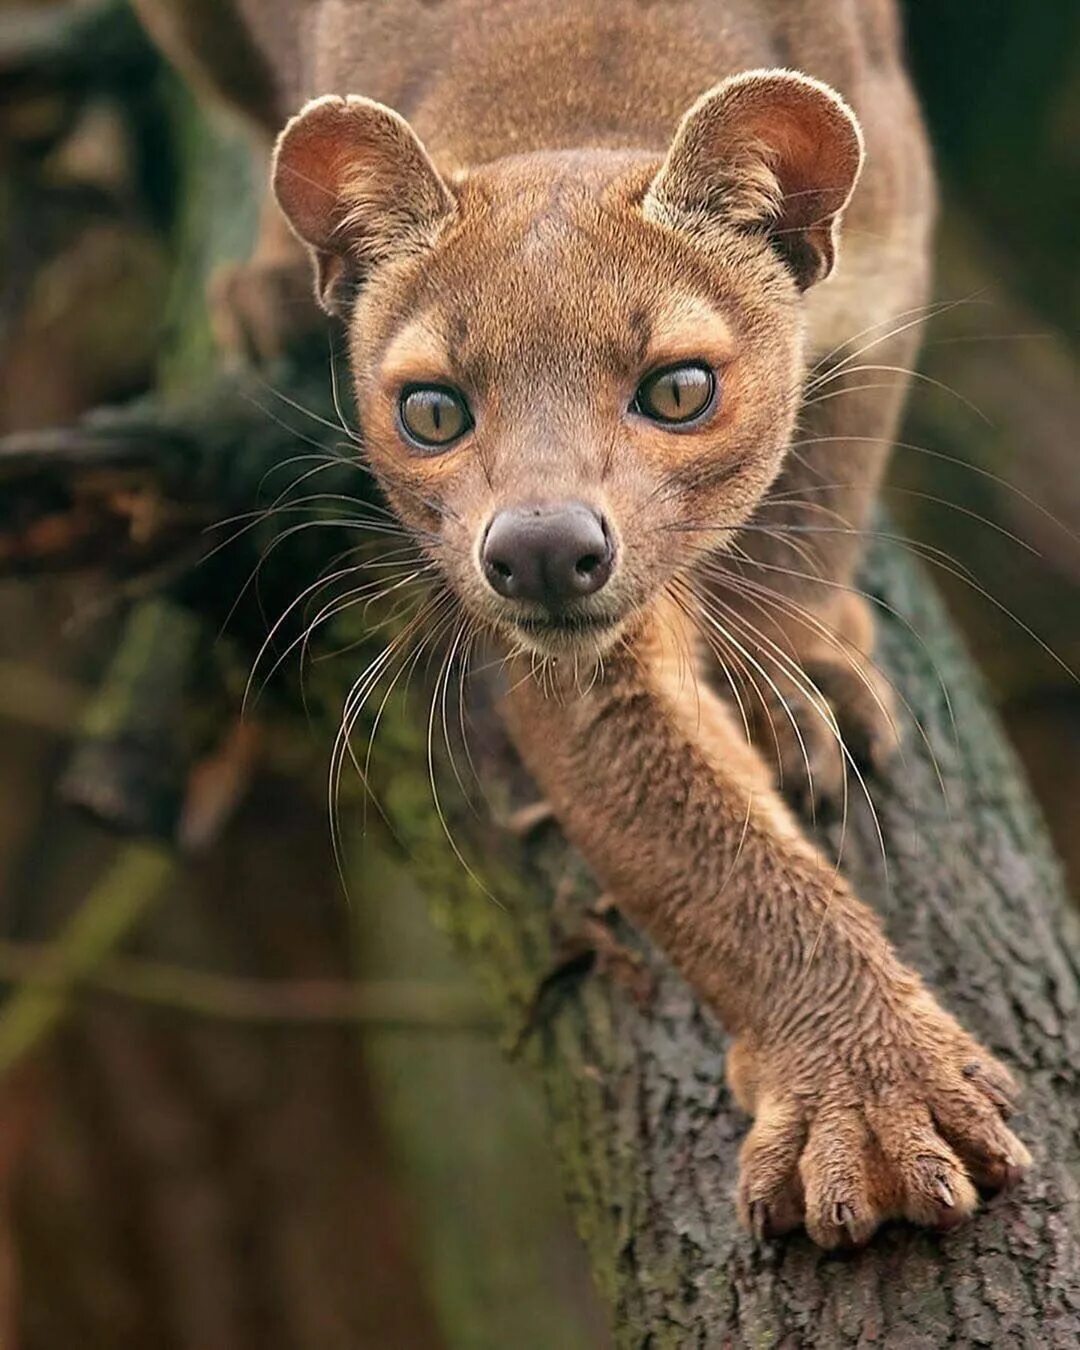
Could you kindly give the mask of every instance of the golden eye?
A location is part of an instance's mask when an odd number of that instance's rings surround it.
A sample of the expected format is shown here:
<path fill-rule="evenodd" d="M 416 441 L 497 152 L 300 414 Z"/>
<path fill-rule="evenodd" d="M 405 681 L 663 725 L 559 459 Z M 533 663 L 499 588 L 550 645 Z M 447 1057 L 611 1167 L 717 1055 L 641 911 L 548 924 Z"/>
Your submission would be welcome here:
<path fill-rule="evenodd" d="M 442 386 L 413 386 L 404 389 L 399 402 L 399 416 L 402 427 L 409 439 L 424 448 L 444 448 L 456 441 L 473 426 L 465 398 L 455 390 Z"/>
<path fill-rule="evenodd" d="M 681 424 L 695 420 L 711 407 L 716 391 L 716 378 L 712 370 L 702 364 L 692 363 L 663 368 L 647 376 L 638 387 L 633 404 L 633 410 L 661 424 Z"/>

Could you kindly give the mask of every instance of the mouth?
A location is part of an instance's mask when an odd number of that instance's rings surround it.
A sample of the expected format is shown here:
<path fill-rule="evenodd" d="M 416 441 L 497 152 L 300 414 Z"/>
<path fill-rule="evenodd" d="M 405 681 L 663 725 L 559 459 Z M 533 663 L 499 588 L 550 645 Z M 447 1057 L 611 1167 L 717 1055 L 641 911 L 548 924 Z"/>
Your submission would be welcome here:
<path fill-rule="evenodd" d="M 511 620 L 515 627 L 527 633 L 556 634 L 574 635 L 604 630 L 612 626 L 612 621 L 607 618 L 587 615 L 565 614 L 552 614 L 543 616 L 521 616 Z"/>
<path fill-rule="evenodd" d="M 507 616 L 507 625 L 517 637 L 524 639 L 526 645 L 541 653 L 552 655 L 586 649 L 594 653 L 614 640 L 622 626 L 622 619 L 618 616 L 556 611 L 540 614 L 526 614 Z"/>

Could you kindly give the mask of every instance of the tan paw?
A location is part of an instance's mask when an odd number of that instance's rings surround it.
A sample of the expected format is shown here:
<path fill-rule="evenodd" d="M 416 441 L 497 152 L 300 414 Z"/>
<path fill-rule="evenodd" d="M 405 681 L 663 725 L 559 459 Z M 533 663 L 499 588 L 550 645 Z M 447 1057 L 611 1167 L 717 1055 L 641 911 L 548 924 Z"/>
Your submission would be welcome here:
<path fill-rule="evenodd" d="M 800 658 L 803 675 L 795 679 L 770 671 L 776 688 L 765 687 L 751 702 L 751 729 L 756 743 L 769 763 L 775 765 L 778 785 L 787 797 L 804 811 L 841 804 L 846 790 L 850 795 L 860 792 L 858 775 L 882 770 L 898 747 L 896 700 L 890 687 L 870 661 L 852 650 L 817 650 Z"/>
<path fill-rule="evenodd" d="M 756 1091 L 755 1121 L 742 1148 L 738 1200 L 741 1221 L 758 1239 L 776 1236 L 801 1225 L 824 1249 L 865 1243 L 883 1221 L 899 1218 L 944 1231 L 968 1218 L 978 1206 L 979 1190 L 994 1191 L 1015 1185 L 1031 1161 L 1027 1148 L 1004 1124 L 1015 1091 L 1008 1073 L 942 1014 L 943 1044 L 927 1044 L 922 1013 L 905 1041 L 902 1027 L 893 1052 L 882 1055 L 882 1047 L 833 1046 L 827 1055 L 813 1054 L 813 1071 L 806 1075 L 781 1069 L 763 1053 L 736 1055 L 736 1074 L 752 1074 Z"/>

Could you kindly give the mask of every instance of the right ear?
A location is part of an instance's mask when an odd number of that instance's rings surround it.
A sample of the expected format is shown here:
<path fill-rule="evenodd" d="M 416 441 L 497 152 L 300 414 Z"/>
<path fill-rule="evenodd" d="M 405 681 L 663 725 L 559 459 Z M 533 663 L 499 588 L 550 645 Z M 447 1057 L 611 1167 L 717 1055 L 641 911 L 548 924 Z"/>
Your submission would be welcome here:
<path fill-rule="evenodd" d="M 827 277 L 834 264 L 839 220 L 858 180 L 863 157 L 862 135 L 855 114 L 835 91 L 813 78 L 788 70 L 753 70 L 731 77 L 704 94 L 682 119 L 665 161 L 645 196 L 644 209 L 649 219 L 706 236 L 716 224 L 765 232 L 802 290 Z"/>
<path fill-rule="evenodd" d="M 324 309 L 333 314 L 343 313 L 356 289 L 376 266 L 387 259 L 428 247 L 455 210 L 454 200 L 411 127 L 396 112 L 367 98 L 329 96 L 310 101 L 283 129 L 275 150 L 272 180 L 274 193 L 295 234 L 309 247 L 315 267 L 317 296 Z"/>

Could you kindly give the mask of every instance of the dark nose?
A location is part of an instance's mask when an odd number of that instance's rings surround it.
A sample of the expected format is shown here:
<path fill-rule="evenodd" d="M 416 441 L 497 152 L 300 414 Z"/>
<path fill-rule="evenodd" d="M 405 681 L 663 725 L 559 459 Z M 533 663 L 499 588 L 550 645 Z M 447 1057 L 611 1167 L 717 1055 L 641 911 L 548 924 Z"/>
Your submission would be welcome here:
<path fill-rule="evenodd" d="M 612 572 L 613 548 L 602 518 L 585 504 L 572 502 L 552 505 L 527 506 L 499 511 L 489 526 L 482 549 L 483 571 L 493 589 L 505 598 L 528 600 L 557 605 L 595 593 L 605 584 Z"/>

